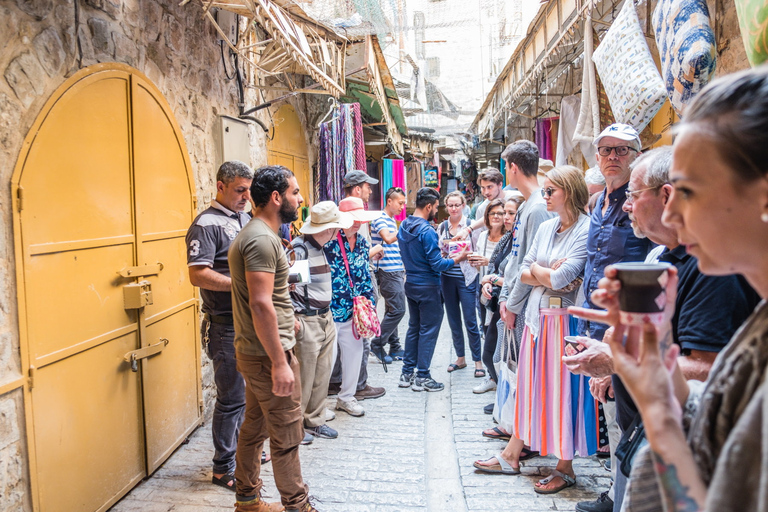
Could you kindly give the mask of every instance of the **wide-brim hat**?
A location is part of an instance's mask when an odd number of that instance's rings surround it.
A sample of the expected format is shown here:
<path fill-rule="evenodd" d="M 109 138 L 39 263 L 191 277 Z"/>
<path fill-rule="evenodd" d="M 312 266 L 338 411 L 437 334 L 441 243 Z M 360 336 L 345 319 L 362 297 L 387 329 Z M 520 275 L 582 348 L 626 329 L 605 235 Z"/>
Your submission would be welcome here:
<path fill-rule="evenodd" d="M 361 198 L 355 197 L 347 197 L 339 202 L 339 208 L 340 212 L 347 213 L 356 221 L 364 223 L 369 222 L 378 218 L 381 217 L 382 211 L 365 210 L 364 204 Z"/>
<path fill-rule="evenodd" d="M 354 219 L 350 214 L 340 211 L 336 204 L 331 201 L 324 201 L 316 204 L 311 208 L 309 216 L 302 226 L 299 231 L 304 234 L 315 234 L 325 230 L 338 228 L 343 229 L 348 229 L 354 223 Z"/>

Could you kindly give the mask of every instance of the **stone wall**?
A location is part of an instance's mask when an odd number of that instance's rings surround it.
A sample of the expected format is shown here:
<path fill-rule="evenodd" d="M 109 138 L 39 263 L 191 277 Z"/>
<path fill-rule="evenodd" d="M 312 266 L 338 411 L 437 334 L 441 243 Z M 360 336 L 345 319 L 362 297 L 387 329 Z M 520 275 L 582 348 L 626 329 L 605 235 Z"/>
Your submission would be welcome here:
<path fill-rule="evenodd" d="M 170 105 L 183 132 L 195 176 L 199 208 L 203 210 L 215 193 L 215 163 L 217 159 L 213 131 L 218 115 L 237 116 L 237 96 L 234 82 L 225 81 L 215 30 L 203 17 L 200 3 L 195 1 L 181 8 L 178 0 L 6 0 L 0 4 L 0 74 L 0 253 L 0 386 L 17 380 L 25 373 L 20 364 L 10 180 L 25 136 L 47 99 L 67 78 L 83 67 L 104 62 L 122 62 L 145 74 L 162 92 Z M 24 428 L 24 413 L 21 390 L 17 389 L 0 396 L 0 512 L 30 509 Z M 251 162 L 255 167 L 266 162 L 264 133 L 259 127 L 251 130 Z M 202 363 L 206 417 L 210 415 L 214 393 L 210 365 Z"/>

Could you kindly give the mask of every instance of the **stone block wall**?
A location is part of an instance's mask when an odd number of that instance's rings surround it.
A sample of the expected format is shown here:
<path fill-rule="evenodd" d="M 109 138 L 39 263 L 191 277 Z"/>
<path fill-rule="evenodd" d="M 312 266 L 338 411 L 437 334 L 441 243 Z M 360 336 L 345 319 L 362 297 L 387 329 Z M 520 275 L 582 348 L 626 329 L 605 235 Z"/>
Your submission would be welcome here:
<path fill-rule="evenodd" d="M 0 387 L 27 374 L 20 362 L 11 191 L 11 179 L 25 136 L 48 98 L 67 78 L 83 67 L 106 62 L 122 62 L 145 74 L 162 92 L 170 105 L 182 130 L 194 172 L 200 211 L 204 209 L 215 194 L 215 163 L 217 159 L 213 130 L 219 115 L 237 116 L 237 93 L 234 81 L 226 81 L 222 67 L 220 48 L 212 24 L 204 19 L 201 4 L 196 1 L 180 8 L 178 0 L 6 0 L 0 4 L 0 104 Z M 18 388 L 0 396 L 0 512 L 30 509 L 22 392 Z M 263 130 L 251 128 L 251 165 L 258 166 L 266 163 L 266 145 Z M 203 354 L 203 378 L 206 417 L 210 416 L 215 395 L 210 365 Z"/>

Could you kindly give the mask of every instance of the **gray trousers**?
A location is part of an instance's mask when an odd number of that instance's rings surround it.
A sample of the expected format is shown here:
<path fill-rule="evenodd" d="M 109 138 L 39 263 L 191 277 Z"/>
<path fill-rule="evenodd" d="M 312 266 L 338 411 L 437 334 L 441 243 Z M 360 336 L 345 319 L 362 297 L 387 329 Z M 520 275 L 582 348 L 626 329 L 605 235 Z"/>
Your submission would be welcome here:
<path fill-rule="evenodd" d="M 391 353 L 402 349 L 398 333 L 398 329 L 400 322 L 404 316 L 406 311 L 405 306 L 405 271 L 388 272 L 383 270 L 378 270 L 376 274 L 378 281 L 380 293 L 385 302 L 385 314 L 381 322 L 381 329 L 380 336 L 371 341 L 371 346 L 375 349 L 381 349 L 389 342 Z"/>
<path fill-rule="evenodd" d="M 368 374 L 367 373 L 367 364 L 370 352 L 371 344 L 370 338 L 363 338 L 363 348 L 362 361 L 356 390 L 360 391 L 366 387 Z M 338 352 L 330 381 L 331 384 L 341 385 L 342 381 L 342 371 L 341 358 Z"/>

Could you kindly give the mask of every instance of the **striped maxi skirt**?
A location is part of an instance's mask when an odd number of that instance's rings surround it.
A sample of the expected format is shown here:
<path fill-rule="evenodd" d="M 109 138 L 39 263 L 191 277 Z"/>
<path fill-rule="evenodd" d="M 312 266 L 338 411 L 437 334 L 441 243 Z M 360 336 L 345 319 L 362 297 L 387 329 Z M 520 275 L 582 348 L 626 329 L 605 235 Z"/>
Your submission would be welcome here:
<path fill-rule="evenodd" d="M 540 313 L 540 327 L 538 339 L 534 339 L 527 326 L 524 330 L 519 353 L 513 434 L 543 456 L 551 454 L 562 460 L 572 460 L 576 454 L 585 457 L 595 453 L 598 445 L 598 404 L 589 391 L 589 377 L 571 374 L 562 362 L 564 354 L 564 336 L 577 334 L 577 320 L 569 315 L 565 308 L 541 308 Z"/>

